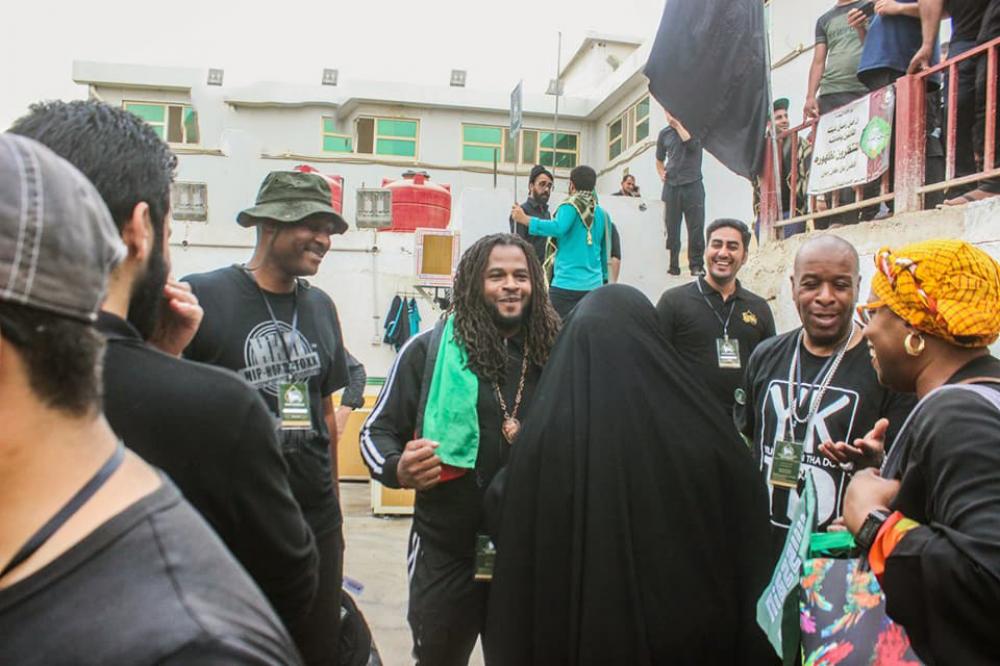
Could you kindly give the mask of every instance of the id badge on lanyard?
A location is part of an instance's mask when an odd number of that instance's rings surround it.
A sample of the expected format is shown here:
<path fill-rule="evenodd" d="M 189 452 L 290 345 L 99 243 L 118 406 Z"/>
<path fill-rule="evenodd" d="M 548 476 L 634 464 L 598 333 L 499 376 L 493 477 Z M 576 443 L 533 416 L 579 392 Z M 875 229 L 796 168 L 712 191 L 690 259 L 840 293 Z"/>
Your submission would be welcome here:
<path fill-rule="evenodd" d="M 728 369 L 741 369 L 741 364 L 739 346 L 739 339 L 726 337 L 716 339 L 717 355 L 719 368 Z"/>
<path fill-rule="evenodd" d="M 269 301 L 263 290 L 257 285 L 260 295 L 277 332 L 285 358 L 285 362 L 289 365 L 288 374 L 283 381 L 278 384 L 278 415 L 282 430 L 308 430 L 312 428 L 308 381 L 296 381 L 291 373 L 292 353 L 296 340 L 298 317 L 297 294 L 298 282 L 293 291 L 293 311 L 290 332 L 286 334 L 281 329 L 279 322 Z"/>
<path fill-rule="evenodd" d="M 797 488 L 801 468 L 803 451 L 803 443 L 794 439 L 782 439 L 775 442 L 775 446 L 769 481 L 772 486 L 793 489 Z"/>
<path fill-rule="evenodd" d="M 797 415 L 797 399 L 796 386 L 802 386 L 801 376 L 800 353 L 804 333 L 800 331 L 789 370 L 787 406 L 788 411 L 783 438 L 776 440 L 769 479 L 771 486 L 793 489 L 797 488 L 803 459 L 804 443 L 795 438 L 795 421 L 805 424 L 807 438 L 813 427 L 813 422 L 824 395 L 846 352 L 853 334 L 853 326 L 837 353 L 829 358 L 812 383 L 820 383 L 815 395 L 810 394 L 807 400 L 809 406 L 808 417 L 803 421 Z"/>
<path fill-rule="evenodd" d="M 488 535 L 479 534 L 476 541 L 474 579 L 479 582 L 488 582 L 492 580 L 493 576 L 496 554 L 496 547 Z"/>
<path fill-rule="evenodd" d="M 286 381 L 279 384 L 278 391 L 278 406 L 281 428 L 287 430 L 307 430 L 312 428 L 310 409 L 310 400 L 307 382 L 300 382 Z"/>
<path fill-rule="evenodd" d="M 736 306 L 735 295 L 731 303 L 727 317 L 723 319 L 705 294 L 699 278 L 696 285 L 705 303 L 722 326 L 724 336 L 716 339 L 717 360 L 719 369 L 741 369 L 741 363 L 739 345 L 739 340 L 735 338 L 730 338 L 728 334 L 728 327 Z"/>

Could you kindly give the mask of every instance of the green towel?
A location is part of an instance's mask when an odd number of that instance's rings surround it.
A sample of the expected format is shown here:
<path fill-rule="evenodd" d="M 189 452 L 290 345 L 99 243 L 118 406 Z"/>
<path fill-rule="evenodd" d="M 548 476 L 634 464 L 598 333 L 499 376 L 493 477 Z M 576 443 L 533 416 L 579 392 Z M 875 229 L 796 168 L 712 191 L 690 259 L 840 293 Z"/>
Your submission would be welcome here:
<path fill-rule="evenodd" d="M 477 460 L 479 439 L 479 430 L 477 409 L 478 393 L 478 379 L 468 366 L 468 359 L 465 347 L 456 340 L 454 330 L 454 315 L 449 315 L 443 331 L 424 413 L 422 437 L 437 442 L 439 446 L 436 453 L 444 464 L 459 468 L 474 469 Z"/>

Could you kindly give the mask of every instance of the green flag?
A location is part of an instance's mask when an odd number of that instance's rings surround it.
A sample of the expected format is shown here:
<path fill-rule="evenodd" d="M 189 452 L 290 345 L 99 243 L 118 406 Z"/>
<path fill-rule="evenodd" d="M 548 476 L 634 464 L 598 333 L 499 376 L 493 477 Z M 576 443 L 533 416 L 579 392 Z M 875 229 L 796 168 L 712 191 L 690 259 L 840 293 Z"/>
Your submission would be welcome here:
<path fill-rule="evenodd" d="M 811 474 L 806 474 L 803 493 L 795 509 L 782 552 L 771 580 L 757 603 L 757 620 L 759 625 L 767 634 L 770 642 L 786 666 L 794 663 L 800 649 L 799 604 L 798 594 L 803 563 L 809 551 L 810 537 L 815 525 L 816 495 Z"/>

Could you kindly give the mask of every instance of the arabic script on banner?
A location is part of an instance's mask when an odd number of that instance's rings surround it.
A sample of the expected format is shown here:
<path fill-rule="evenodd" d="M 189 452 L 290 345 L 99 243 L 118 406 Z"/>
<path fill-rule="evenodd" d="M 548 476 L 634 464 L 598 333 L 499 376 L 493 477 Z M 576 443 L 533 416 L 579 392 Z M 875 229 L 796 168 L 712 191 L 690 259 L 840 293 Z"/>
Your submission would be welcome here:
<path fill-rule="evenodd" d="M 889 167 L 895 97 L 893 86 L 888 86 L 840 108 L 821 116 L 816 132 L 808 189 L 808 194 L 822 194 L 842 188 L 866 184 L 881 177 Z"/>

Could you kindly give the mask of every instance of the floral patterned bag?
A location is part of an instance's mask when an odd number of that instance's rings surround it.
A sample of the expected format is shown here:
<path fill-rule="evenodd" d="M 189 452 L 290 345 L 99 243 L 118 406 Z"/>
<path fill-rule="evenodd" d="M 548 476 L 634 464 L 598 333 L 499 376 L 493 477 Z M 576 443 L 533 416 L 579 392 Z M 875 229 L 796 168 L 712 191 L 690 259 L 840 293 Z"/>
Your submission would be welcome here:
<path fill-rule="evenodd" d="M 818 557 L 804 561 L 800 589 L 800 624 L 804 666 L 916 666 L 922 663 L 914 654 L 905 630 L 886 615 L 884 595 L 873 573 L 860 565 L 860 560 Z"/>

